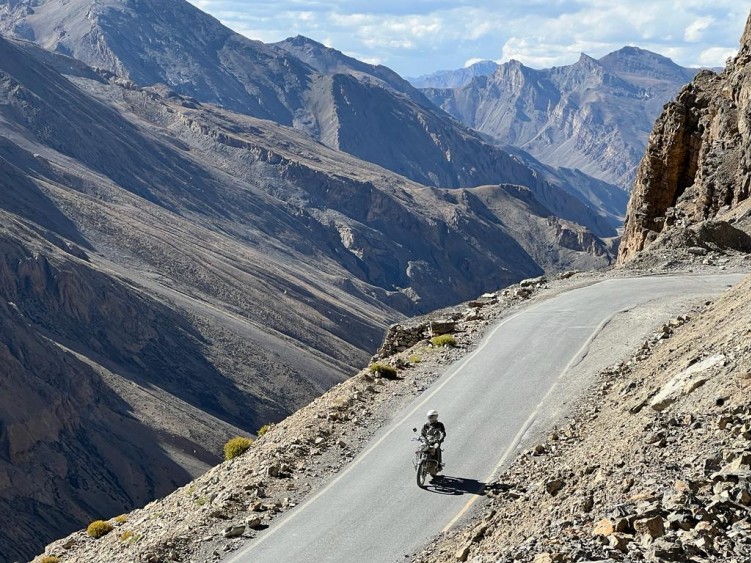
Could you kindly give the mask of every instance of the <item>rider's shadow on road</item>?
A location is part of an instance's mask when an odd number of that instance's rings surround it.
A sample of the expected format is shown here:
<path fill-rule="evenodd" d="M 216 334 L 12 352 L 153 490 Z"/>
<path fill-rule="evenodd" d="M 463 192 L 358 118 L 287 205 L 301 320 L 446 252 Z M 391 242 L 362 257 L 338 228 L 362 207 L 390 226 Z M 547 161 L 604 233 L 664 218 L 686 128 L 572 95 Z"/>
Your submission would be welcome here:
<path fill-rule="evenodd" d="M 487 484 L 476 480 L 458 477 L 446 476 L 440 476 L 429 483 L 425 488 L 431 492 L 441 494 L 458 496 L 467 494 L 484 495 L 486 491 Z"/>

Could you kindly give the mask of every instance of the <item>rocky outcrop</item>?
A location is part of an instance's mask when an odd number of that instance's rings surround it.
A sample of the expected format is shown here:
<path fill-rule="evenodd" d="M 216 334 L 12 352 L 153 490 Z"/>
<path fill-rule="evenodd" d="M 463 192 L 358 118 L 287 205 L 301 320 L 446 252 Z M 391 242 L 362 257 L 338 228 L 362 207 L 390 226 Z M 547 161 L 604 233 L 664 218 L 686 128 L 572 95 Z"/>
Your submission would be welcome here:
<path fill-rule="evenodd" d="M 734 229 L 726 223 L 736 223 L 746 230 L 742 206 L 749 196 L 751 185 L 751 79 L 751 18 L 743 37 L 739 53 L 720 75 L 704 70 L 668 104 L 656 124 L 639 169 L 628 211 L 618 259 L 619 265 L 629 262 L 642 250 L 658 241 L 670 248 L 678 233 L 691 229 L 698 235 L 704 221 L 713 220 L 716 226 L 704 231 L 708 234 Z M 747 252 L 747 246 L 741 235 L 706 240 L 718 246 Z"/>

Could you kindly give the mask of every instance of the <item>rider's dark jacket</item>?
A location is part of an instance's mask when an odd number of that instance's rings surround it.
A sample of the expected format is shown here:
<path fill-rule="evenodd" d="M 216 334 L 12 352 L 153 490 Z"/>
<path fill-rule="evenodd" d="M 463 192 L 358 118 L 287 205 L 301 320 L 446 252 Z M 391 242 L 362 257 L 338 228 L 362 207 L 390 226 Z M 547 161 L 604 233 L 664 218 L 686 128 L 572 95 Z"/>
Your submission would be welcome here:
<path fill-rule="evenodd" d="M 438 441 L 443 441 L 446 436 L 446 432 L 444 424 L 439 421 L 434 422 L 426 422 L 422 428 L 421 435 L 426 439 L 428 439 L 428 435 L 429 433 L 433 434 L 439 432 Z"/>

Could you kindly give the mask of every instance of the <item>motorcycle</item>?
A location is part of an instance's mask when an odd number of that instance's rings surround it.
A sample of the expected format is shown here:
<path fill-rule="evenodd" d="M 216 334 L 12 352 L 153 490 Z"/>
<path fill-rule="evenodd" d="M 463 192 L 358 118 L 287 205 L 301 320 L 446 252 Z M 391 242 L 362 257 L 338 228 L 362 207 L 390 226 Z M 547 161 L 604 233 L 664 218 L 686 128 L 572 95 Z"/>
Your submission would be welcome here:
<path fill-rule="evenodd" d="M 433 479 L 437 474 L 440 468 L 438 457 L 438 452 L 440 445 L 439 441 L 431 440 L 429 436 L 427 440 L 421 435 L 414 439 L 419 442 L 419 448 L 415 451 L 415 455 L 413 459 L 413 465 L 416 471 L 416 479 L 418 487 L 425 488 L 425 480 L 429 474 Z M 413 428 L 413 432 L 417 432 L 417 428 Z"/>

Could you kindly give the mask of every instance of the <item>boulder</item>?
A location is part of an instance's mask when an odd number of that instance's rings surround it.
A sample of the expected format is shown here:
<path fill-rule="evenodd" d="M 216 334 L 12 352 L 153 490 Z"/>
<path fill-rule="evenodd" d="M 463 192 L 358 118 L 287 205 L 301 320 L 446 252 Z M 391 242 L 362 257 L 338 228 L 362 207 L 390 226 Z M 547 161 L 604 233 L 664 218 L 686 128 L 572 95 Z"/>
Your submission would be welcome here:
<path fill-rule="evenodd" d="M 725 363 L 726 357 L 722 354 L 716 354 L 697 363 L 687 368 L 672 378 L 650 402 L 650 406 L 657 411 L 662 411 L 666 409 L 682 397 L 689 394 L 702 385 L 708 380 L 709 376 L 708 371 L 713 367 Z"/>
<path fill-rule="evenodd" d="M 664 520 L 659 516 L 655 516 L 648 518 L 644 518 L 635 520 L 633 525 L 636 532 L 641 535 L 648 536 L 654 539 L 661 537 L 665 535 Z"/>
<path fill-rule="evenodd" d="M 456 331 L 456 322 L 452 320 L 444 319 L 442 320 L 436 320 L 430 322 L 430 332 L 431 336 L 437 336 L 445 334 L 449 334 Z"/>

